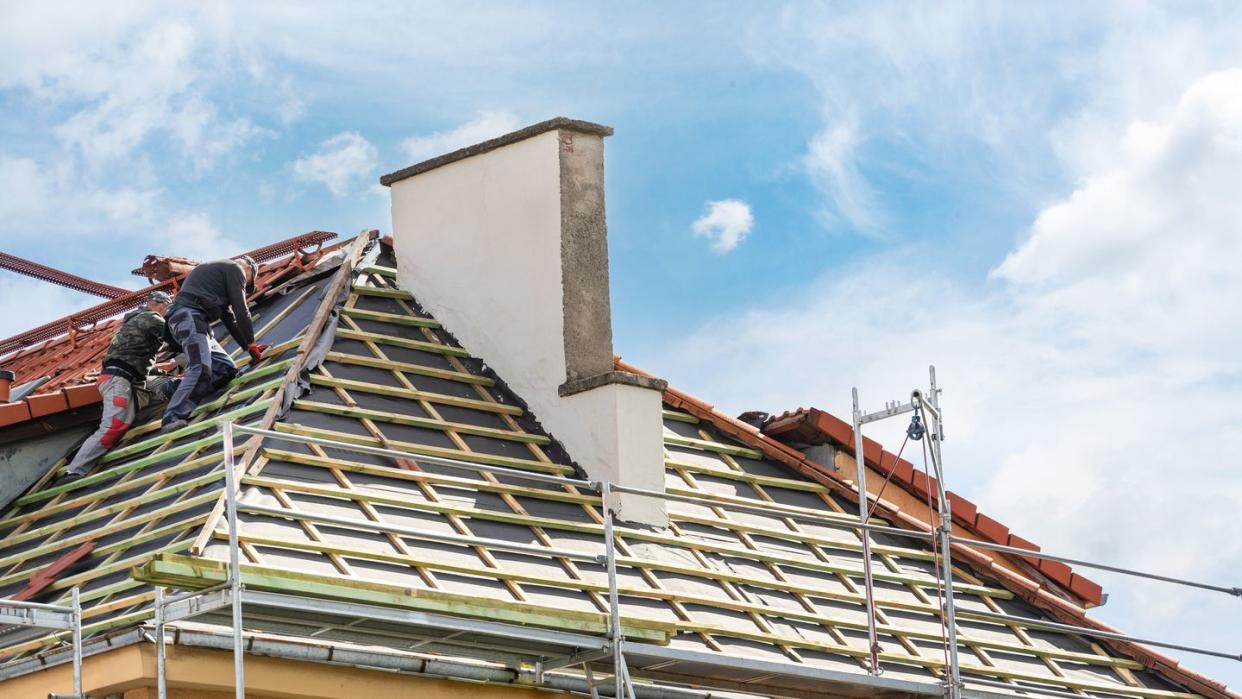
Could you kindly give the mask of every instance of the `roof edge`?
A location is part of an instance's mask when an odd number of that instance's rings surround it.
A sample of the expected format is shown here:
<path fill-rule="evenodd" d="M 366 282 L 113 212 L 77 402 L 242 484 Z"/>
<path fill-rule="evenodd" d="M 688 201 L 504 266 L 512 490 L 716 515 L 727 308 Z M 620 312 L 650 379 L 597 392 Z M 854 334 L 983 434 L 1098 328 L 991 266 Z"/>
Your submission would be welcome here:
<path fill-rule="evenodd" d="M 461 160 L 525 140 L 549 131 L 564 130 L 603 137 L 611 136 L 615 132 L 611 127 L 592 122 L 562 117 L 555 117 L 503 135 L 441 155 L 381 176 L 379 180 L 381 185 L 390 186 L 394 183 Z"/>

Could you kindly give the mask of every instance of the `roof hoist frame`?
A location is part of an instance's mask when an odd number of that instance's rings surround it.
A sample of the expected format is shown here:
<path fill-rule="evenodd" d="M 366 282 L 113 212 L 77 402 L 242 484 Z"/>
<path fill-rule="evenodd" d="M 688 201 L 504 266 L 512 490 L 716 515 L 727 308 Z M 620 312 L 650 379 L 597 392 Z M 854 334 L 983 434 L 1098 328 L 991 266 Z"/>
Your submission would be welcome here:
<path fill-rule="evenodd" d="M 998 693 L 951 682 L 961 674 L 954 655 L 947 682 L 941 685 L 735 658 L 724 658 L 647 644 L 626 645 L 621 626 L 613 520 L 610 508 L 604 507 L 605 552 L 602 556 L 583 552 L 377 523 L 383 530 L 427 540 L 459 544 L 480 544 L 515 551 L 588 560 L 608 568 L 609 629 L 602 636 L 352 602 L 246 589 L 242 582 L 237 511 L 294 518 L 299 512 L 240 503 L 233 442 L 235 432 L 281 441 L 313 444 L 328 448 L 417 461 L 535 481 L 574 486 L 601 494 L 604 506 L 617 492 L 710 506 L 707 499 L 444 458 L 222 422 L 225 447 L 226 508 L 230 565 L 226 582 L 212 587 L 168 596 L 156 587 L 157 696 L 166 699 L 165 624 L 230 609 L 236 697 L 244 698 L 244 641 L 241 621 L 244 604 L 270 614 L 272 610 L 299 618 L 309 612 L 348 618 L 351 624 L 370 621 L 406 626 L 417 641 L 419 631 L 441 634 L 440 641 L 451 642 L 454 636 L 475 634 L 496 643 L 491 648 L 511 659 L 534 659 L 533 683 L 599 696 L 598 687 L 612 684 L 612 695 L 633 699 L 669 698 L 663 685 L 634 684 L 625 655 L 654 661 L 687 660 L 707 664 L 762 666 L 765 671 L 821 681 L 830 689 L 834 683 L 865 684 L 879 691 L 897 692 L 912 697 L 934 697 L 945 691 L 962 699 L 995 698 Z M 737 504 L 729 507 L 739 512 L 788 517 L 846 531 L 874 532 L 931 542 L 952 543 L 975 545 L 980 542 L 947 537 L 943 531 L 930 532 L 819 516 L 771 504 L 753 506 Z M 1088 627 L 997 615 L 998 622 L 1021 620 L 1029 624 L 1086 636 L 1148 644 L 1242 661 L 1241 655 L 1148 640 Z M 943 440 L 939 407 L 929 398 L 937 393 L 933 375 L 929 395 L 914 391 L 910 404 L 890 404 L 884 411 L 866 416 L 858 411 L 856 426 L 918 409 L 929 418 L 928 432 Z M 971 675 L 970 684 L 1016 692 L 1054 696 L 1080 696 L 1033 684 L 1015 684 Z M 1242 590 L 1095 564 L 1109 570 L 1242 596 Z M 592 676 L 592 664 L 612 660 L 614 677 L 601 683 Z M 763 691 L 761 686 L 738 688 L 720 685 L 714 677 L 705 676 L 697 688 Z M 545 677 L 546 672 L 581 665 L 584 679 L 559 674 Z M 956 645 L 955 613 L 946 602 L 942 625 L 955 629 L 952 646 Z M 1022 549 L 1021 556 L 1057 559 L 1061 557 Z M 941 487 L 942 521 L 950 521 L 947 502 Z M 939 448 L 933 448 L 937 475 L 941 472 Z M 453 651 L 468 657 L 471 651 L 464 646 Z M 951 582 L 948 560 L 942 569 Z M 490 647 L 469 642 L 487 652 Z M 970 618 L 985 616 L 972 610 Z M 496 660 L 495 654 L 478 657 Z"/>
<path fill-rule="evenodd" d="M 861 412 L 857 387 L 852 389 L 853 409 L 853 427 L 859 512 L 859 519 L 864 524 L 868 523 L 870 507 L 867 488 L 862 425 L 905 414 L 922 412 L 927 420 L 925 436 L 930 444 L 930 455 L 936 483 L 937 510 L 940 523 L 935 532 L 941 555 L 939 566 L 943 572 L 944 604 L 940 617 L 948 639 L 949 671 L 946 680 L 946 694 L 951 699 L 959 699 L 963 687 L 959 665 L 951 555 L 952 527 L 950 505 L 945 493 L 940 446 L 943 437 L 942 418 L 938 403 L 939 389 L 936 384 L 935 367 L 929 368 L 929 391 L 925 394 L 916 389 L 912 391 L 910 401 L 905 403 L 890 403 L 882 410 L 870 413 Z M 873 675 L 881 674 L 875 613 L 870 538 L 864 533 L 862 537 L 866 608 L 869 648 L 871 652 L 869 672 Z"/>
<path fill-rule="evenodd" d="M 0 599 L 0 629 L 20 627 L 58 629 L 71 631 L 73 674 L 73 693 L 69 695 L 50 694 L 48 699 L 80 699 L 84 697 L 82 685 L 82 617 L 79 588 L 76 586 L 71 589 L 71 602 L 70 606 Z"/>

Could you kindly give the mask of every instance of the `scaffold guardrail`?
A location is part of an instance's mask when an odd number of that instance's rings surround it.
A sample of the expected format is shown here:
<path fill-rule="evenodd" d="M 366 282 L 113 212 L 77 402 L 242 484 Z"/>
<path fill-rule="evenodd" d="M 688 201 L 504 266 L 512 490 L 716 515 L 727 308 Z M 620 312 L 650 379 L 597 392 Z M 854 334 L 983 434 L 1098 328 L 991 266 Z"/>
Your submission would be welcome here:
<path fill-rule="evenodd" d="M 22 628 L 68 630 L 70 634 L 73 667 L 72 676 L 72 695 L 51 694 L 50 697 L 64 699 L 80 699 L 84 697 L 82 685 L 82 614 L 79 588 L 75 586 L 71 589 L 70 606 L 5 599 L 0 599 L 0 633 L 10 634 Z"/>

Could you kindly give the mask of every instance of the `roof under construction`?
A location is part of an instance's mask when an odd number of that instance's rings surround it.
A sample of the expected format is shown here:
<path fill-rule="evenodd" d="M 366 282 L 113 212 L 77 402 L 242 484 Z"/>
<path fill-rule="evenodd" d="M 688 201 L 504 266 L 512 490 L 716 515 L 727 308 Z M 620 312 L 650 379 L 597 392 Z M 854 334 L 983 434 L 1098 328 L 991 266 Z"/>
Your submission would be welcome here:
<path fill-rule="evenodd" d="M 106 348 L 121 320 L 117 316 L 142 304 L 150 293 L 157 291 L 175 292 L 185 274 L 195 263 L 192 259 L 148 257 L 133 274 L 147 277 L 151 286 L 133 291 L 98 284 L 43 265 L 0 253 L 0 267 L 89 293 L 107 296 L 110 300 L 0 341 L 0 366 L 15 373 L 14 385 L 32 385 L 33 390 L 20 400 L 0 404 L 0 444 L 12 437 L 49 432 L 74 422 L 76 418 L 90 419 L 90 415 L 65 413 L 97 404 L 101 397 L 93 384 Z M 337 235 L 315 230 L 244 253 L 262 263 L 250 301 L 259 301 L 328 258 L 339 246 L 323 246 Z"/>
<path fill-rule="evenodd" d="M 252 304 L 259 341 L 271 345 L 263 360 L 197 409 L 189 426 L 161 435 L 156 421 L 133 429 L 88 478 L 53 486 L 62 457 L 0 514 L 0 594 L 56 603 L 80 589 L 86 640 L 112 638 L 151 619 L 155 585 L 197 589 L 219 583 L 228 555 L 220 423 L 233 422 L 289 435 L 406 453 L 410 459 L 256 436 L 242 450 L 238 535 L 246 590 L 377 605 L 477 620 L 502 620 L 536 629 L 603 635 L 610 624 L 606 570 L 590 559 L 605 552 L 601 496 L 576 484 L 583 474 L 518 395 L 396 283 L 397 262 L 387 244 L 362 236 L 313 261 L 296 255 L 265 264 Z M 665 485 L 670 525 L 663 529 L 618 524 L 615 534 L 620 620 L 636 681 L 788 696 L 826 696 L 818 675 L 865 679 L 869 655 L 862 558 L 863 536 L 869 539 L 883 678 L 927 684 L 942 680 L 946 667 L 934 553 L 923 541 L 855 529 L 858 492 L 844 470 L 812 460 L 805 446 L 828 443 L 852 459 L 850 426 L 820 411 L 801 411 L 773 419 L 761 429 L 724 415 L 703 401 L 670 387 L 663 394 Z M 1101 601 L 1101 589 L 1063 565 L 955 546 L 954 587 L 963 678 L 968 690 L 997 691 L 990 680 L 1017 690 L 1152 699 L 1237 696 L 1146 647 L 1050 629 L 1037 621 L 1103 627 L 1084 611 Z M 399 634 L 383 623 L 352 627 L 334 616 L 305 614 L 269 620 L 271 633 L 451 657 L 488 657 L 468 636 Z M 44 337 L 4 361 L 26 380 L 46 373 L 70 410 L 74 383 L 86 377 L 115 325 L 104 322 L 83 336 Z M 894 473 L 892 492 L 879 502 L 872 523 L 923 532 L 937 523 L 923 501 L 931 486 L 923 473 L 869 441 L 863 458 L 881 473 Z M 0 634 L 0 681 L 57 652 L 64 633 Z M 1034 548 L 959 497 L 953 528 L 963 537 Z M 32 395 L 26 420 L 46 414 Z M 477 464 L 479 471 L 444 465 L 438 459 Z M 546 476 L 536 482 L 511 476 L 510 471 Z"/>

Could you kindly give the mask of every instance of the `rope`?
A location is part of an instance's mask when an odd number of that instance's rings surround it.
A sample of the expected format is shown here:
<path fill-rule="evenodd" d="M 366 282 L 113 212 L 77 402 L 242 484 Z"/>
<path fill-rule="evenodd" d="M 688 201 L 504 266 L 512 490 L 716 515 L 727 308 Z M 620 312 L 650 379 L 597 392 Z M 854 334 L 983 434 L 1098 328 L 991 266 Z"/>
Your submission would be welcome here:
<path fill-rule="evenodd" d="M 876 501 L 871 505 L 863 522 L 866 523 L 873 515 L 879 504 L 879 501 L 891 479 L 900 460 L 905 447 L 909 440 L 908 433 L 901 446 L 879 491 L 876 496 Z M 881 452 L 881 463 L 882 461 L 883 452 Z"/>
<path fill-rule="evenodd" d="M 910 434 L 908 430 L 902 443 L 902 448 L 897 449 L 897 458 L 893 458 L 893 466 L 888 468 L 888 476 L 884 477 L 884 481 L 876 495 L 876 500 L 867 510 L 867 515 L 862 520 L 862 524 L 867 524 L 871 519 L 871 515 L 876 514 L 876 510 L 879 506 L 879 500 L 884 496 L 884 488 L 888 488 L 888 482 L 893 479 L 893 474 L 897 472 L 897 464 L 902 462 L 902 454 L 905 450 L 905 446 L 910 440 Z M 882 650 L 878 640 L 871 646 L 871 667 L 876 668 L 876 674 L 883 674 L 883 670 L 879 668 L 879 654 Z M 872 623 L 876 622 L 876 606 L 872 605 L 870 610 Z M 880 452 L 878 466 L 884 467 L 884 452 Z M 867 493 L 858 493 L 858 497 L 866 503 Z M 860 454 L 854 454 L 854 458 L 865 458 Z M 862 536 L 870 536 L 866 531 L 862 531 Z M 867 561 L 867 565 L 871 565 L 871 561 Z M 865 463 L 862 468 L 867 468 Z"/>
<path fill-rule="evenodd" d="M 893 476 L 912 433 L 913 427 L 907 430 L 906 435 L 896 455 L 881 487 L 876 496 L 875 501 L 866 511 L 865 517 L 862 518 L 862 523 L 866 524 L 871 518 L 879 504 L 880 500 Z M 882 650 L 878 640 L 870 647 L 871 665 L 877 675 L 884 674 L 879 665 L 879 655 Z M 869 610 L 871 625 L 876 622 L 876 614 L 873 604 Z M 866 498 L 866 493 L 860 492 L 860 496 L 865 504 Z M 871 594 L 870 578 L 868 575 L 868 593 Z M 863 537 L 870 537 L 865 530 L 860 532 Z M 855 459 L 864 459 L 863 455 L 857 454 Z M 882 467 L 883 451 L 878 466 Z M 865 563 L 870 567 L 870 559 Z M 918 414 L 916 410 L 915 421 Z"/>

